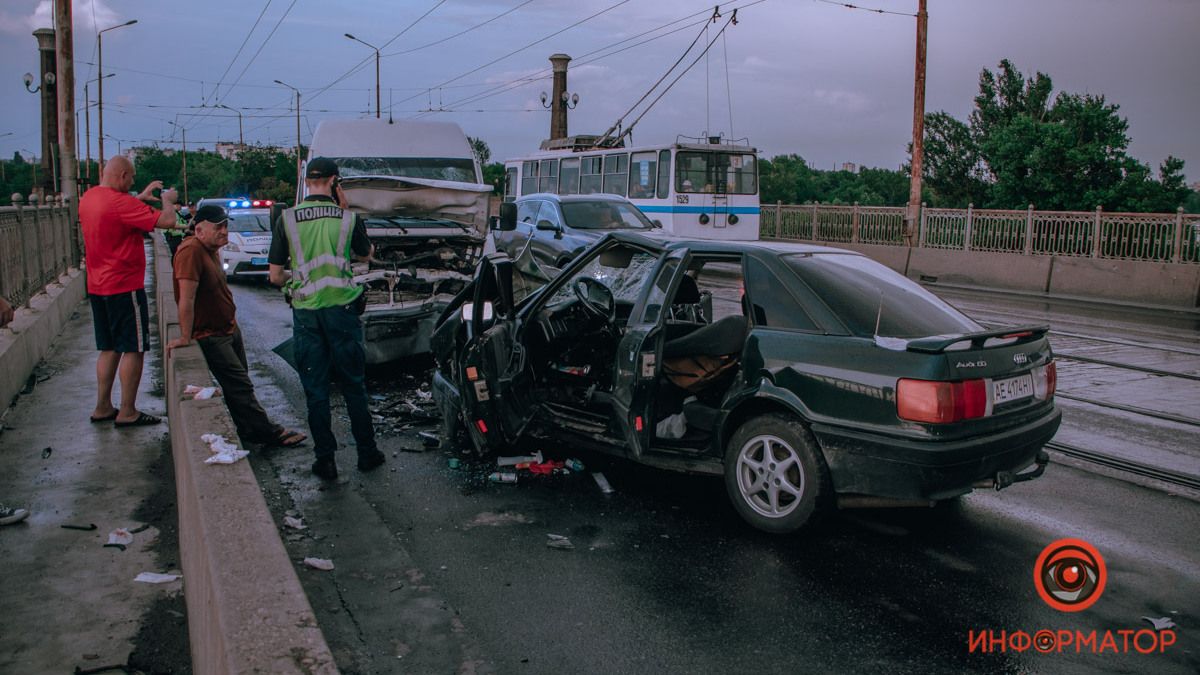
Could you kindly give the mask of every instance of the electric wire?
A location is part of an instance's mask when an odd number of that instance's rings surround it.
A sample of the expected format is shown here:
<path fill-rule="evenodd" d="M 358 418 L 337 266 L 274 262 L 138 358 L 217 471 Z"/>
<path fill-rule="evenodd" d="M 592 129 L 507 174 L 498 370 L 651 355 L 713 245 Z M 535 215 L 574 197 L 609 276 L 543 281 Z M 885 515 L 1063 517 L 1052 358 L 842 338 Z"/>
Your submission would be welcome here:
<path fill-rule="evenodd" d="M 814 0 L 820 2 L 827 4 L 844 7 L 849 9 L 865 11 L 880 14 L 888 14 L 901 16 L 916 17 L 916 14 L 867 7 L 836 1 L 838 0 Z"/>

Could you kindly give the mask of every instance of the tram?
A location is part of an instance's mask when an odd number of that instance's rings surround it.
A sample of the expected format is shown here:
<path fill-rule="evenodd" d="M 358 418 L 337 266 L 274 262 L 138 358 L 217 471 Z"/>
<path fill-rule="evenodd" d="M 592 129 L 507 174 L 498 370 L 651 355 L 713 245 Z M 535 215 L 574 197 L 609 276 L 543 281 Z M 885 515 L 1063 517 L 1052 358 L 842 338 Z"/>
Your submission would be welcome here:
<path fill-rule="evenodd" d="M 573 136 L 562 140 L 545 142 L 538 153 L 505 161 L 505 201 L 513 201 L 519 196 L 536 193 L 577 194 L 606 193 L 627 197 L 652 219 L 660 222 L 666 233 L 679 237 L 732 240 L 758 240 L 759 234 L 760 201 L 756 150 L 744 139 L 729 141 L 719 136 L 695 138 L 679 136 L 673 144 L 630 147 L 597 147 L 597 136 Z"/>

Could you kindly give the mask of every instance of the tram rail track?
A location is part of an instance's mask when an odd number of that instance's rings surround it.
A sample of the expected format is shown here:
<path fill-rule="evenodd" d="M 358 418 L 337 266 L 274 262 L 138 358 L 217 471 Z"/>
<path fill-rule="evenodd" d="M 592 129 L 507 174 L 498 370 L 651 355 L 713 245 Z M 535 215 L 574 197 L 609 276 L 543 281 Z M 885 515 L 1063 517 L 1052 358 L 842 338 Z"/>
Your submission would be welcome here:
<path fill-rule="evenodd" d="M 1088 398 L 1059 390 L 1054 393 L 1055 397 L 1089 404 L 1104 408 L 1113 409 L 1190 426 L 1200 427 L 1200 419 L 1193 418 L 1129 405 Z"/>
<path fill-rule="evenodd" d="M 1156 467 L 1140 462 L 1085 449 L 1069 444 L 1056 441 L 1049 441 L 1044 448 L 1074 458 L 1167 483 L 1200 491 L 1200 477 L 1190 475 L 1167 469 Z"/>

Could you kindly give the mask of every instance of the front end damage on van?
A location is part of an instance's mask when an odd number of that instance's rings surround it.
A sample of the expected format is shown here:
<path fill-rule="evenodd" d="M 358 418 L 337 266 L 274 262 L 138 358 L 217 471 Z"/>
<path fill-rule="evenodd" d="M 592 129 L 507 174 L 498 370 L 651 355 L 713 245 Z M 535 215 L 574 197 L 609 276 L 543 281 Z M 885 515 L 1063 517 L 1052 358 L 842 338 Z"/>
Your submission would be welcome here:
<path fill-rule="evenodd" d="M 363 218 L 375 250 L 370 263 L 354 263 L 355 282 L 364 287 L 366 305 L 362 316 L 367 364 L 377 364 L 430 352 L 429 341 L 435 321 L 452 298 L 469 282 L 486 240 L 490 185 L 418 178 L 383 176 L 343 177 L 341 184 L 350 208 Z"/>

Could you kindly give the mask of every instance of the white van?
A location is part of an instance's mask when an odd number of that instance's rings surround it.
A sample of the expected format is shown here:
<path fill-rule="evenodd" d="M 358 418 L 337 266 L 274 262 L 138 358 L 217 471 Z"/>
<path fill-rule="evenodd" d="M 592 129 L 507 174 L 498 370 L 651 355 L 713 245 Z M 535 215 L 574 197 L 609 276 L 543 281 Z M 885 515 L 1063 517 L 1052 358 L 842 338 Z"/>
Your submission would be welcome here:
<path fill-rule="evenodd" d="M 375 249 L 373 264 L 355 263 L 355 279 L 365 287 L 367 302 L 363 317 L 367 363 L 381 363 L 429 351 L 429 339 L 434 322 L 450 299 L 468 283 L 485 241 L 491 186 L 482 183 L 482 171 L 465 134 L 456 123 L 357 119 L 320 121 L 314 135 L 308 158 L 326 157 L 338 164 L 341 183 L 350 208 L 362 216 Z"/>

